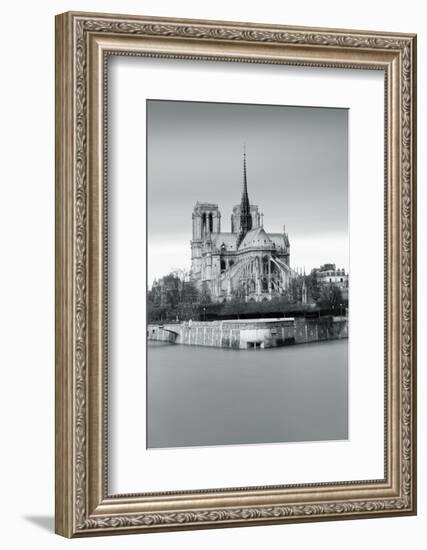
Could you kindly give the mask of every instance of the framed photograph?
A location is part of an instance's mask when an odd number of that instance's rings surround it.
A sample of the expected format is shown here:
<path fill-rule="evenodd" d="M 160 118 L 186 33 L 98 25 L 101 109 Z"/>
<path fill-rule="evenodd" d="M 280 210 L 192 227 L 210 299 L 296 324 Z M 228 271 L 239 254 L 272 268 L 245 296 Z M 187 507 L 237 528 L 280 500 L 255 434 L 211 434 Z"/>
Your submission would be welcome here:
<path fill-rule="evenodd" d="M 56 17 L 56 532 L 66 537 L 408 515 L 416 514 L 416 188 L 416 36 L 410 34 L 306 28 L 69 12 Z"/>

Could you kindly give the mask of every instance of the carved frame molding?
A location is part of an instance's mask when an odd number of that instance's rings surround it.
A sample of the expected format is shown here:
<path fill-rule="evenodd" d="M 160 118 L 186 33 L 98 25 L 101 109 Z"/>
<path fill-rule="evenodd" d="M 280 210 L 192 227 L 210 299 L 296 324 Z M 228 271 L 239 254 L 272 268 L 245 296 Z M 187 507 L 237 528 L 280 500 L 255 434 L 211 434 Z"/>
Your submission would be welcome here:
<path fill-rule="evenodd" d="M 56 378 L 56 532 L 67 537 L 151 531 L 401 515 L 416 514 L 416 425 L 415 421 L 416 345 L 415 319 L 416 311 L 415 125 L 416 111 L 416 39 L 415 35 L 322 29 L 313 29 L 224 22 L 183 20 L 70 12 L 56 17 Z M 106 475 L 106 365 L 105 224 L 106 138 L 105 134 L 106 60 L 109 55 L 129 55 L 256 63 L 279 63 L 323 67 L 368 68 L 385 72 L 386 254 L 386 363 L 385 367 L 386 415 L 385 479 L 360 482 L 309 484 L 296 486 L 257 487 L 129 495 L 108 495 Z"/>

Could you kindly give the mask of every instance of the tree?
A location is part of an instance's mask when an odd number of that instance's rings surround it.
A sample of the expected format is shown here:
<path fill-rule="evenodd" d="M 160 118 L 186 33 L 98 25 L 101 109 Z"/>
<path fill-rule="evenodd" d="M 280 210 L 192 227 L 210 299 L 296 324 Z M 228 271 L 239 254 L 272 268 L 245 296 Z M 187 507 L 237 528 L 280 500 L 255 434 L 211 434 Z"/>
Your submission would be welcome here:
<path fill-rule="evenodd" d="M 162 305 L 166 305 L 171 308 L 175 308 L 179 302 L 179 298 L 181 286 L 181 282 L 179 278 L 174 274 L 171 273 L 162 278 Z"/>
<path fill-rule="evenodd" d="M 200 294 L 200 304 L 205 305 L 212 303 L 211 294 L 207 283 L 203 282 Z"/>
<path fill-rule="evenodd" d="M 288 303 L 293 304 L 300 302 L 301 292 L 301 283 L 300 278 L 292 278 L 289 282 L 288 288 L 286 290 L 284 294 L 285 299 Z"/>
<path fill-rule="evenodd" d="M 341 307 L 343 301 L 342 296 L 340 289 L 336 286 L 331 284 L 321 286 L 318 302 L 321 308 L 326 309 L 339 311 Z"/>
<path fill-rule="evenodd" d="M 321 292 L 321 288 L 320 288 L 318 280 L 315 274 L 316 273 L 311 273 L 310 275 L 306 276 L 306 283 L 308 296 L 315 302 L 319 300 Z"/>
<path fill-rule="evenodd" d="M 243 286 L 239 285 L 231 291 L 231 303 L 239 304 L 241 303 L 245 303 L 245 294 Z"/>
<path fill-rule="evenodd" d="M 191 281 L 186 281 L 188 282 L 183 282 L 181 292 L 180 291 L 179 303 L 177 307 L 177 315 L 180 320 L 186 320 L 193 319 L 197 318 L 198 314 L 198 308 L 200 301 L 200 294 L 195 284 Z"/>
<path fill-rule="evenodd" d="M 192 281 L 184 282 L 183 283 L 180 295 L 180 303 L 184 303 L 191 304 L 198 303 L 200 299 L 200 294 L 196 286 Z"/>

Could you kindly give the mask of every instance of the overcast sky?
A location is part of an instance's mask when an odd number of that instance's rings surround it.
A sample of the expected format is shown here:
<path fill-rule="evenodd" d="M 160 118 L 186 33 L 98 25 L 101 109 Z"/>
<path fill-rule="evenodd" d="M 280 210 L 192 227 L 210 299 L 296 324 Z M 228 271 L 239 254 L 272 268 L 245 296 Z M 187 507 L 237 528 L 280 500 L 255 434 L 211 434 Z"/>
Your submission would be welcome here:
<path fill-rule="evenodd" d="M 148 164 L 148 284 L 176 267 L 190 269 L 190 244 L 192 228 L 192 211 L 196 201 L 217 203 L 222 215 L 222 231 L 230 231 L 230 218 L 232 207 L 240 202 L 242 183 L 242 166 L 243 144 L 246 143 L 248 183 L 248 191 L 251 204 L 257 204 L 264 215 L 264 226 L 267 232 L 281 232 L 285 223 L 291 246 L 291 267 L 305 267 L 307 271 L 323 263 L 334 263 L 348 270 L 349 249 L 348 230 L 348 110 L 342 109 L 164 101 L 150 100 L 147 104 Z"/>

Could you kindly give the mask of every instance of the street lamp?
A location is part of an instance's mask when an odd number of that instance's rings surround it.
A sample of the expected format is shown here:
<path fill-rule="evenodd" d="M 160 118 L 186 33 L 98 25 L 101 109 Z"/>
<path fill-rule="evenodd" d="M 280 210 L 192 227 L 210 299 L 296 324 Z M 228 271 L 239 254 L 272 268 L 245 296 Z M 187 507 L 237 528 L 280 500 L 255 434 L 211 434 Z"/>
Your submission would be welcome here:
<path fill-rule="evenodd" d="M 203 307 L 204 317 L 204 321 L 206 321 L 206 307 Z"/>

